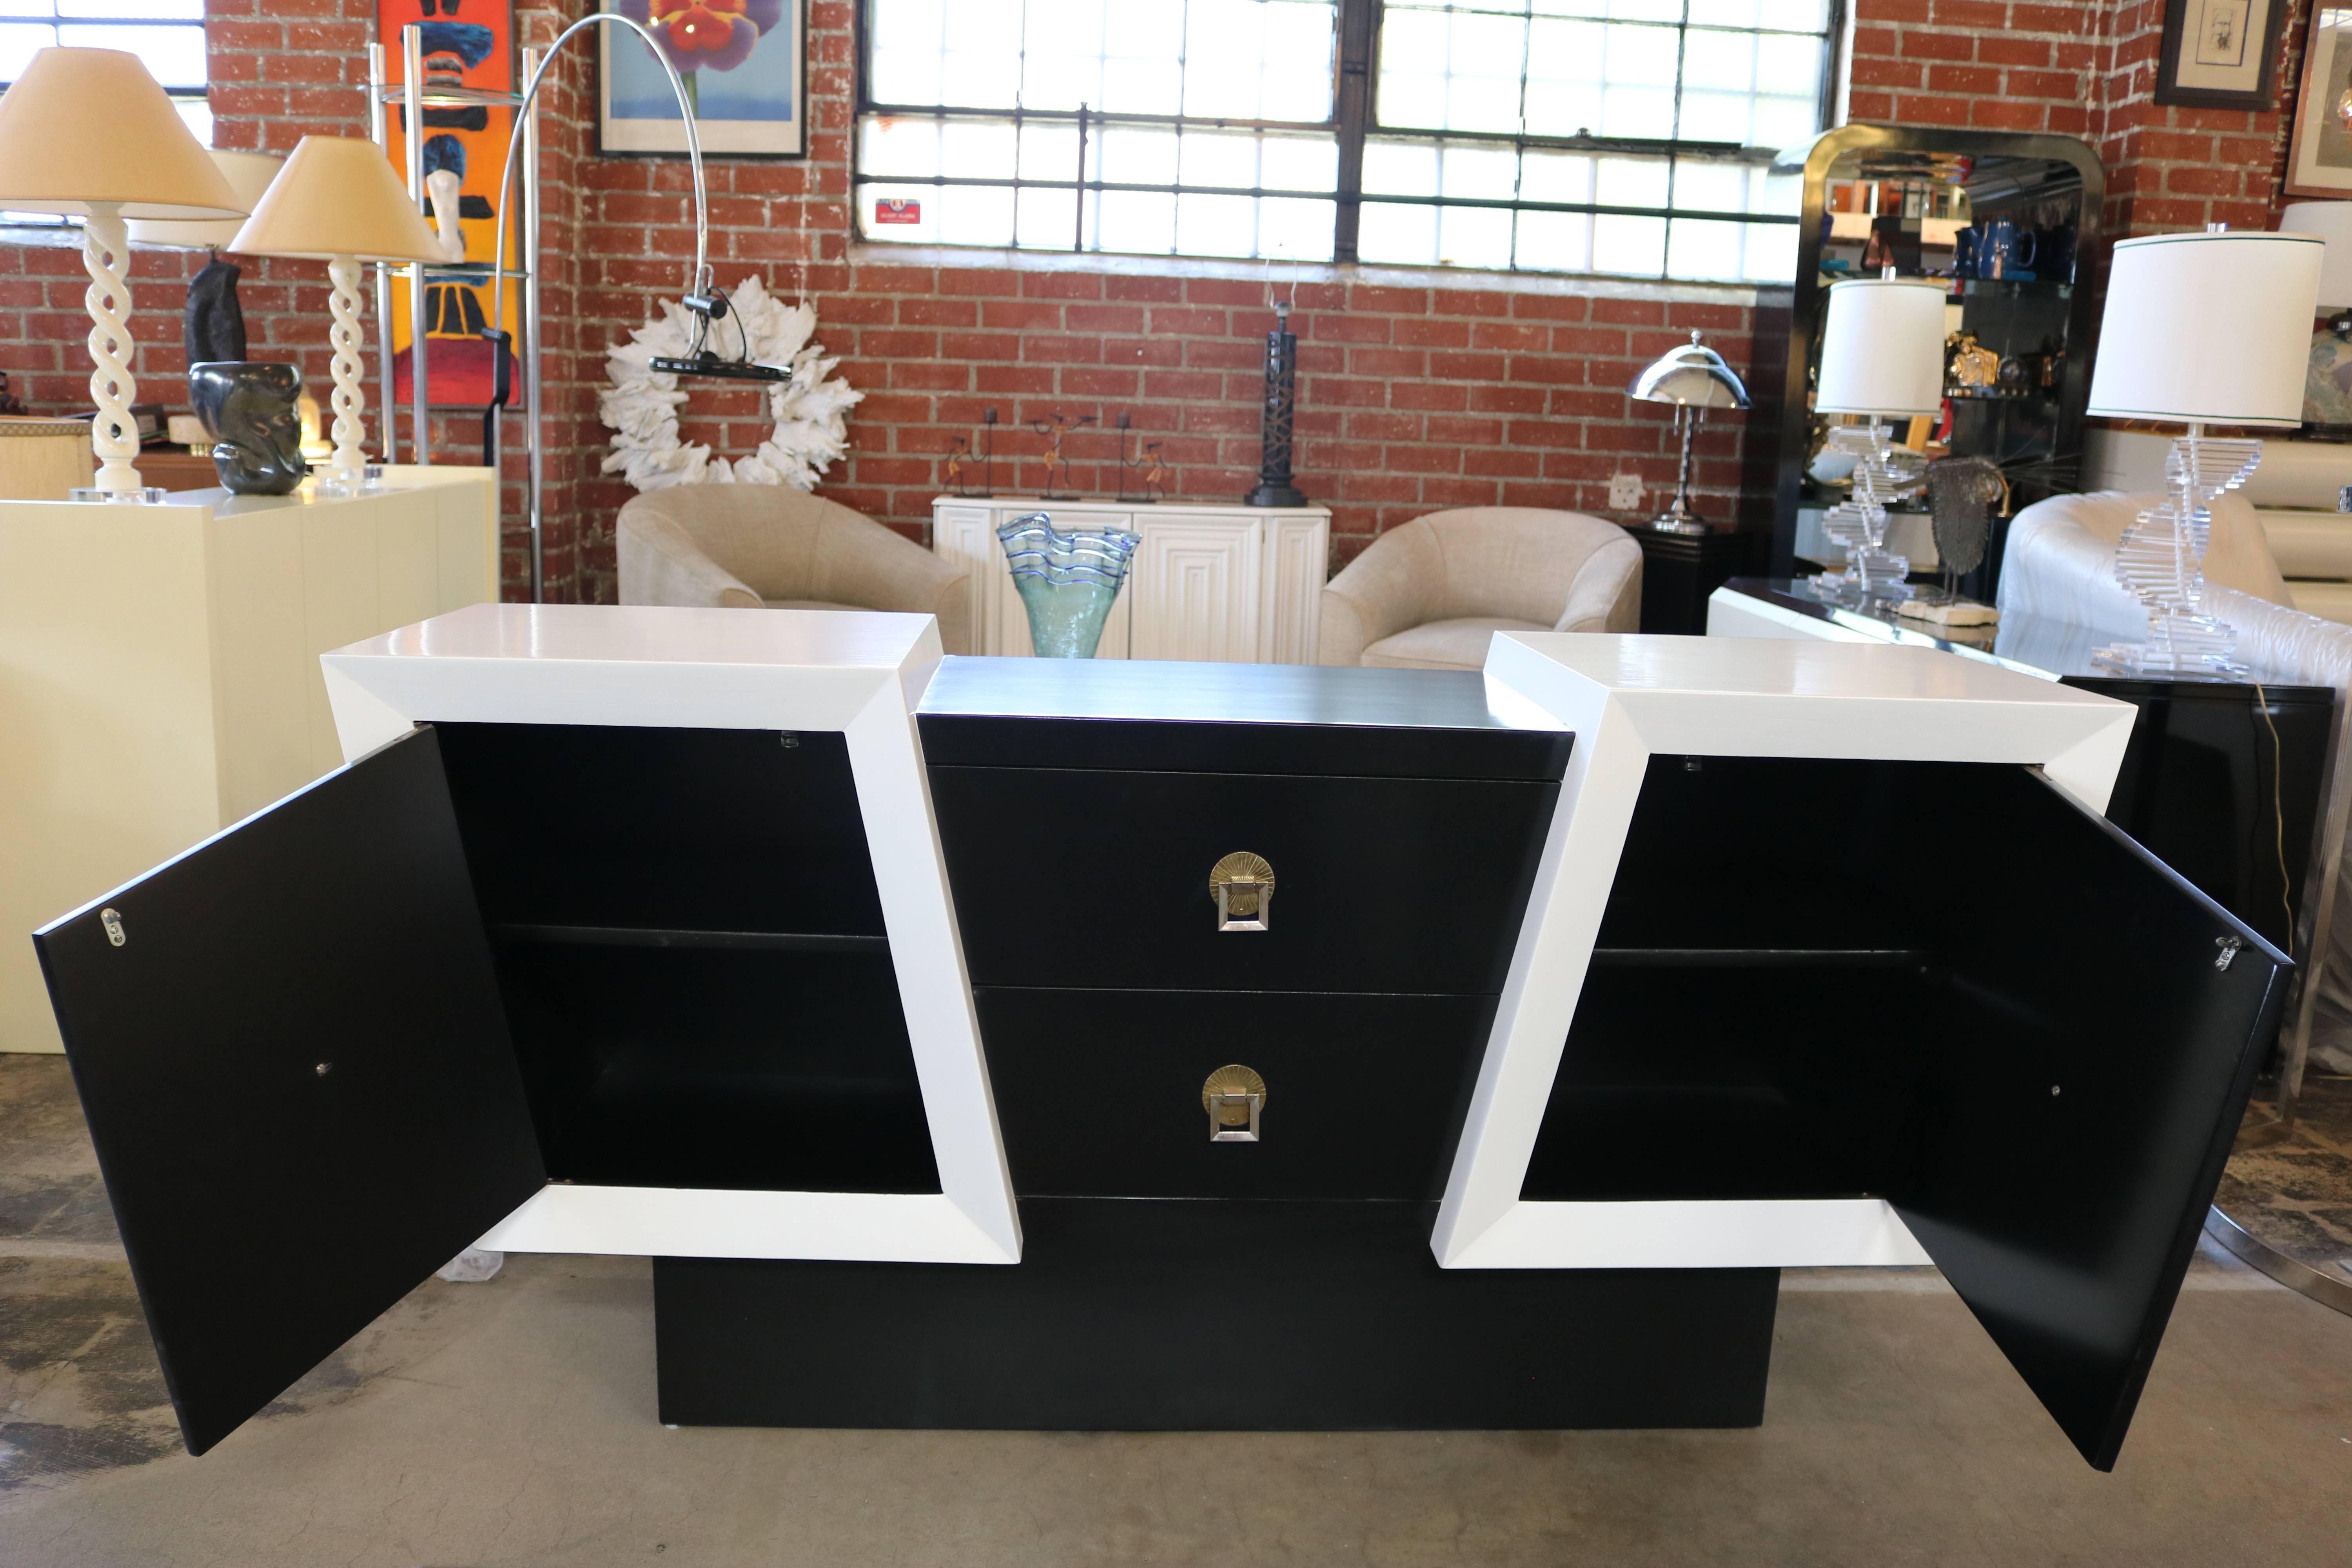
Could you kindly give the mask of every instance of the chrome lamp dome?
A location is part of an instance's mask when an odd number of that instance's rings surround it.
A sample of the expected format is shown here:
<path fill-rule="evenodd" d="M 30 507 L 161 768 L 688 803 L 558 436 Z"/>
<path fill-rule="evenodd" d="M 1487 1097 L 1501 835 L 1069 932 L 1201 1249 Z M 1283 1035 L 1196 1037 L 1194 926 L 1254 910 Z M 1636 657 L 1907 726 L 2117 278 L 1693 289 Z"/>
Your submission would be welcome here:
<path fill-rule="evenodd" d="M 1627 389 L 1632 399 L 1674 405 L 1681 446 L 1678 486 L 1671 507 L 1648 525 L 1658 531 L 1689 534 L 1706 533 L 1706 526 L 1689 507 L 1693 444 L 1696 426 L 1708 408 L 1747 409 L 1751 404 L 1743 382 L 1717 352 L 1703 345 L 1701 331 L 1693 330 L 1689 344 L 1678 346 L 1643 369 Z"/>

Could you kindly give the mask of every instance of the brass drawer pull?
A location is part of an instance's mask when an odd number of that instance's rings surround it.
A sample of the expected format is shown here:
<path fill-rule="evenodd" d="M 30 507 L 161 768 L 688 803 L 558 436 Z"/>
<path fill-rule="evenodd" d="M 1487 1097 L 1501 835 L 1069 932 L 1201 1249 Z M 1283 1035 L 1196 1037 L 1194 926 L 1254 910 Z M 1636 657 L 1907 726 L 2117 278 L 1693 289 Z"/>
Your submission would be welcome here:
<path fill-rule="evenodd" d="M 1217 906 L 1219 931 L 1265 931 L 1269 930 L 1270 906 L 1276 878 L 1270 863 L 1254 853 L 1238 851 L 1221 858 L 1210 873 L 1210 889 Z"/>
<path fill-rule="evenodd" d="M 1257 1072 L 1243 1065 L 1230 1064 L 1214 1070 L 1203 1084 L 1201 1100 L 1208 1115 L 1211 1142 L 1260 1142 L 1260 1117 L 1267 1097 L 1265 1082 Z"/>

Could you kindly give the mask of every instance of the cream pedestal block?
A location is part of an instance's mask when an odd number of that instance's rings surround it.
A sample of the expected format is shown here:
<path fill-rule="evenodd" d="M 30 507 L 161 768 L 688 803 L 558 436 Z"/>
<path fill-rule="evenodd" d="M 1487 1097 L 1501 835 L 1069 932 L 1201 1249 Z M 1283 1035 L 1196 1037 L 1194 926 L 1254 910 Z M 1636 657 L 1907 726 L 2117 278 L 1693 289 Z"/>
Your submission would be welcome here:
<path fill-rule="evenodd" d="M 0 500 L 0 1050 L 56 1052 L 60 1047 L 27 933 L 335 768 L 343 761 L 318 659 L 322 652 L 498 595 L 498 489 L 483 468 L 394 468 L 384 491 L 352 497 L 234 497 L 220 489 L 177 492 L 163 506 Z"/>
<path fill-rule="evenodd" d="M 933 551 L 968 572 L 974 655 L 1032 655 L 1026 616 L 994 531 L 1022 513 L 1046 511 L 1061 528 L 1132 531 L 1142 536 L 1129 578 L 1106 624 L 1097 657 L 1227 662 L 1313 664 L 1318 651 L 1321 595 L 1328 574 L 1329 514 L 1326 508 L 1270 509 L 1172 500 L 1140 505 L 1104 500 L 1046 501 L 1034 497 L 938 498 L 933 504 Z"/>

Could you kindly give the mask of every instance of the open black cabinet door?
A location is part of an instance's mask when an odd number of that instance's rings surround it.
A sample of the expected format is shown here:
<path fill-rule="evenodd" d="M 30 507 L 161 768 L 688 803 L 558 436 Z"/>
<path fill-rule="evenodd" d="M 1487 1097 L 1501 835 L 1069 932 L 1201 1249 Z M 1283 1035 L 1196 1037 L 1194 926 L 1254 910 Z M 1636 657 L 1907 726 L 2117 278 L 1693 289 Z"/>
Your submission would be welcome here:
<path fill-rule="evenodd" d="M 414 731 L 37 934 L 35 941 L 138 1289 L 190 1452 L 202 1454 L 545 1184 L 433 731 Z"/>
<path fill-rule="evenodd" d="M 2252 931 L 2117 830 L 2031 771 L 1970 769 L 1970 800 L 1935 803 L 1934 821 L 1971 820 L 1967 857 L 1952 857 L 1949 876 L 1958 888 L 1932 947 L 1945 983 L 1935 1050 L 1888 1197 L 1967 1304 L 2092 1466 L 2112 1469 L 2187 1269 L 2261 1059 L 2276 1027 L 2287 963 Z"/>

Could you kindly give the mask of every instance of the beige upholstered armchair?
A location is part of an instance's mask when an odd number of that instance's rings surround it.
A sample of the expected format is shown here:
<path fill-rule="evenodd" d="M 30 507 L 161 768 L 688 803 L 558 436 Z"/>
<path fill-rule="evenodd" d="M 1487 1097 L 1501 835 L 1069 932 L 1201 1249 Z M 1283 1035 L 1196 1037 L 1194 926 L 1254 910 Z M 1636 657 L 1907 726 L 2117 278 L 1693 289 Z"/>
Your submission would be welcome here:
<path fill-rule="evenodd" d="M 1643 559 L 1639 546 L 1620 526 L 1585 514 L 1532 508 L 1473 508 L 1435 512 L 1385 532 L 1327 585 L 1322 599 L 1318 662 L 1323 664 L 1475 669 L 1483 667 L 1492 634 L 1499 630 L 1630 632 L 1638 630 Z"/>
<path fill-rule="evenodd" d="M 937 556 L 853 510 L 784 486 L 730 484 L 679 486 L 639 495 L 622 508 L 616 526 L 620 602 L 625 605 L 800 609 L 874 609 L 936 615 L 944 650 L 953 655 L 969 651 L 969 610 L 965 575 Z"/>

